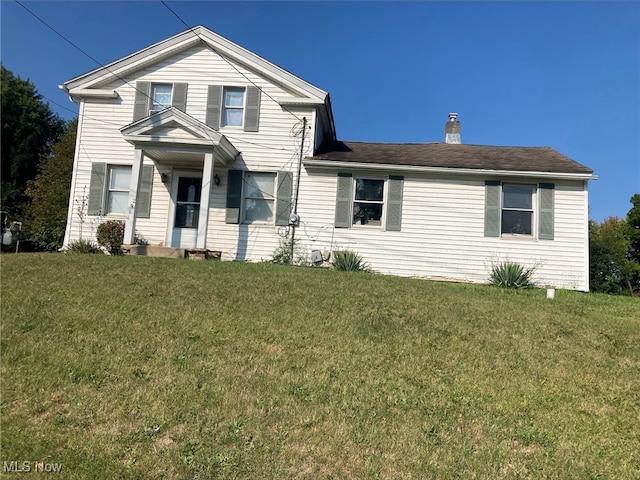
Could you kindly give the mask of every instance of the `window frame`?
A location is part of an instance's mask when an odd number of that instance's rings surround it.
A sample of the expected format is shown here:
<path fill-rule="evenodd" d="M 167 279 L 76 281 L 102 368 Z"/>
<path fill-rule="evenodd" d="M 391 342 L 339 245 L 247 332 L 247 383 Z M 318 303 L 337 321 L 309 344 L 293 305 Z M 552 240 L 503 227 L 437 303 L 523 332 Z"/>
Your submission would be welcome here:
<path fill-rule="evenodd" d="M 276 210 L 277 206 L 277 183 L 278 175 L 276 172 L 258 171 L 245 171 L 242 178 L 242 206 L 241 223 L 250 225 L 254 224 L 261 225 L 273 225 L 277 214 Z M 272 192 L 269 194 L 271 198 L 249 196 L 249 188 L 248 177 L 252 177 L 251 176 L 266 177 L 268 176 L 272 178 Z M 271 218 L 268 220 L 247 220 L 247 209 L 248 201 L 267 201 L 271 202 Z M 261 191 L 263 193 L 269 193 L 267 192 Z"/>
<path fill-rule="evenodd" d="M 127 202 L 128 204 L 128 196 L 130 192 L 130 183 L 132 171 L 132 166 L 119 164 L 107 164 L 107 175 L 105 175 L 104 198 L 104 203 L 102 209 L 105 216 L 128 216 L 128 205 L 126 205 L 125 211 L 121 212 L 115 212 L 110 210 L 112 192 L 115 193 L 126 193 L 127 197 Z M 129 174 L 129 185 L 125 188 L 113 188 L 112 185 L 113 172 L 119 170 L 123 170 L 127 169 Z"/>
<path fill-rule="evenodd" d="M 351 200 L 352 216 L 350 228 L 385 229 L 388 197 L 387 191 L 388 185 L 388 177 L 369 175 L 354 175 L 352 181 L 352 190 Z M 359 180 L 364 181 L 382 181 L 382 200 L 360 200 L 356 198 L 358 192 L 357 185 Z M 380 204 L 381 206 L 380 218 L 379 223 L 371 223 L 368 219 L 364 224 L 362 218 L 358 222 L 356 219 L 356 203 L 373 204 Z"/>
<path fill-rule="evenodd" d="M 539 214 L 538 195 L 539 184 L 522 182 L 502 182 L 500 186 L 500 225 L 499 230 L 500 238 L 506 238 L 531 239 L 538 240 L 538 218 Z M 504 222 L 504 212 L 527 212 L 531 214 L 530 221 L 530 226 L 531 234 L 523 233 L 503 232 Z M 531 187 L 531 208 L 505 207 L 505 187 Z"/>
<path fill-rule="evenodd" d="M 152 83 L 150 88 L 149 103 L 149 115 L 165 110 L 171 107 L 173 103 L 174 97 L 174 85 L 171 83 Z M 169 87 L 170 91 L 170 98 L 168 104 L 161 103 L 156 101 L 156 87 Z"/>
<path fill-rule="evenodd" d="M 220 126 L 222 128 L 232 128 L 243 129 L 245 124 L 245 117 L 247 97 L 247 88 L 243 86 L 226 85 L 222 87 L 222 95 L 220 113 L 221 111 Z M 231 91 L 235 91 L 242 92 L 242 106 L 227 105 L 226 100 L 226 94 Z M 235 111 L 239 111 L 241 121 L 239 125 L 234 125 L 226 123 L 226 114 L 228 110 Z"/>

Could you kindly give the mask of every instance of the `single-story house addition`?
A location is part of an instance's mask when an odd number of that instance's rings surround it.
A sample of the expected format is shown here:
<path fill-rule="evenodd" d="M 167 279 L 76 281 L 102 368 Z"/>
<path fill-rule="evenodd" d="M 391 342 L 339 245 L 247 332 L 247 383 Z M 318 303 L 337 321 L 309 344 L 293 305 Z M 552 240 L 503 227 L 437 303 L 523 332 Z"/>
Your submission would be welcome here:
<path fill-rule="evenodd" d="M 458 114 L 449 114 L 443 143 L 396 144 L 338 141 L 329 94 L 201 26 L 181 33 L 64 83 L 61 87 L 79 104 L 79 123 L 65 244 L 94 233 L 97 223 L 115 218 L 126 221 L 125 244 L 141 237 L 150 245 L 174 248 L 203 249 L 221 252 L 222 260 L 258 260 L 270 258 L 284 239 L 294 234 L 299 246 L 308 254 L 349 248 L 359 253 L 379 273 L 486 283 L 492 262 L 509 260 L 536 267 L 535 282 L 566 288 L 588 291 L 588 181 L 595 178 L 592 170 L 547 147 L 508 147 L 461 144 Z"/>

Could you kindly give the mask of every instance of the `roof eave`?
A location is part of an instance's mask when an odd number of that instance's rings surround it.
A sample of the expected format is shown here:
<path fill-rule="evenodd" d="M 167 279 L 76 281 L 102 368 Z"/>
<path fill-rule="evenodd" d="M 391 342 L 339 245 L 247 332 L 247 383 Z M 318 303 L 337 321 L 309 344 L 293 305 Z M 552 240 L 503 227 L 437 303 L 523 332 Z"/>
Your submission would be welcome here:
<path fill-rule="evenodd" d="M 529 178 L 533 177 L 540 178 L 549 178 L 567 180 L 598 180 L 597 176 L 590 173 L 551 172 L 537 171 L 504 170 L 486 169 L 462 168 L 417 166 L 413 165 L 385 164 L 358 162 L 350 162 L 320 159 L 316 159 L 308 157 L 303 159 L 303 163 L 306 167 L 319 168 L 339 169 L 387 171 L 459 175 L 474 175 L 486 177 L 516 177 Z"/>

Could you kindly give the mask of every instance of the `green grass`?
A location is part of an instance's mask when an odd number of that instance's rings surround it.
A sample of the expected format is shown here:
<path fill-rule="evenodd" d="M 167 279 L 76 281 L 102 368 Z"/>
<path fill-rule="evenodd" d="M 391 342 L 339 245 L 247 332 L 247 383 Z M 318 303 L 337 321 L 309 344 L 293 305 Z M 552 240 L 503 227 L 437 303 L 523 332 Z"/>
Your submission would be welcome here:
<path fill-rule="evenodd" d="M 151 479 L 420 479 L 425 478 L 506 479 L 523 478 L 640 479 L 640 300 L 558 290 L 555 300 L 546 300 L 544 290 L 510 291 L 497 288 L 273 265 L 89 255 L 2 255 L 1 461 L 41 461 L 63 464 L 62 479 Z M 30 478 L 24 473 L 6 477 Z"/>

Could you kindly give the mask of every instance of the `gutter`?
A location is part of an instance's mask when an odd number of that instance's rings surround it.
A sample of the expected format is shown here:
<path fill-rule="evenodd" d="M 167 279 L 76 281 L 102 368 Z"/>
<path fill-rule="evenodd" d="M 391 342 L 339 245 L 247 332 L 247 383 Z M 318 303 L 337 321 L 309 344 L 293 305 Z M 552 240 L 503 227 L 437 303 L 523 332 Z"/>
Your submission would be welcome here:
<path fill-rule="evenodd" d="M 378 171 L 407 172 L 458 175 L 477 175 L 487 177 L 502 177 L 506 176 L 515 177 L 530 177 L 549 178 L 573 180 L 597 180 L 598 176 L 591 174 L 585 174 L 558 172 L 523 171 L 509 170 L 478 169 L 466 168 L 432 167 L 408 165 L 386 164 L 376 164 L 360 162 L 353 162 L 337 161 L 322 159 L 315 159 L 306 157 L 303 161 L 304 167 L 315 168 L 373 170 Z"/>

